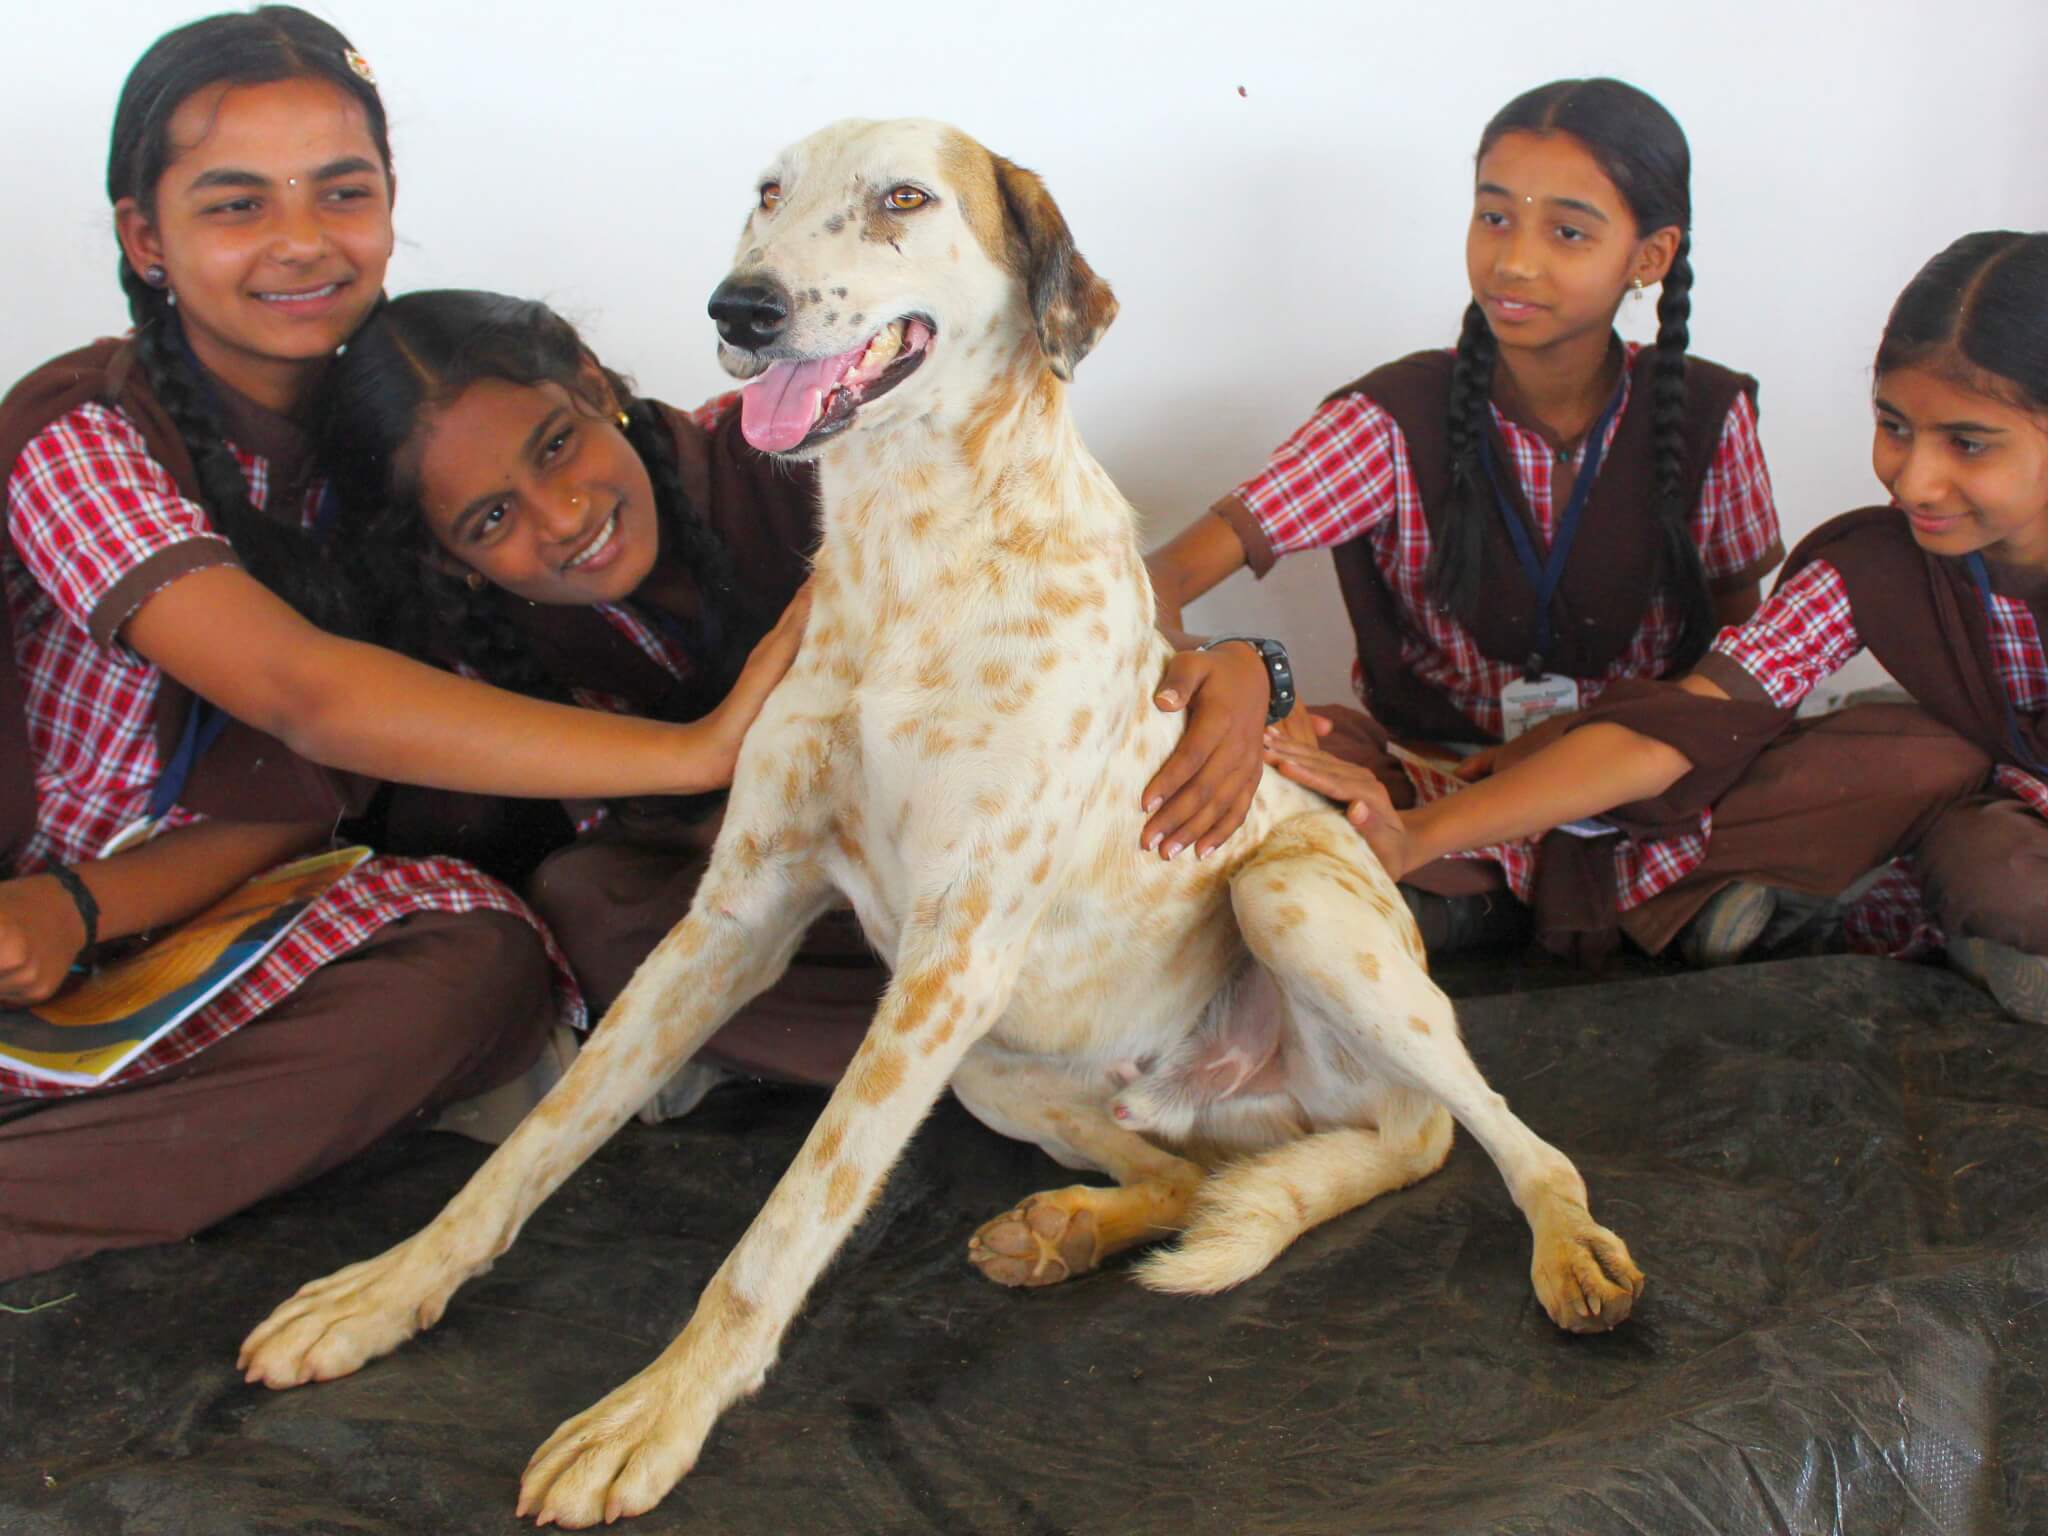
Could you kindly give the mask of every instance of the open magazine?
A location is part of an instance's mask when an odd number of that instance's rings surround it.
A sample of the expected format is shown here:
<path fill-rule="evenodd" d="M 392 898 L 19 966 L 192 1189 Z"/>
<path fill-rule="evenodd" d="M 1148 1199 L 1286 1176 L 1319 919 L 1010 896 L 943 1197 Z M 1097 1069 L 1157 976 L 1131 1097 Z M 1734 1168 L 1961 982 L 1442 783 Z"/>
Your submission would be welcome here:
<path fill-rule="evenodd" d="M 201 1009 L 275 948 L 318 898 L 372 855 L 368 848 L 352 847 L 315 855 L 260 874 L 197 915 L 157 935 L 137 951 L 112 960 L 44 1002 L 30 1007 L 0 1007 L 0 1065 L 53 1082 L 89 1086 L 105 1082 L 145 1049 Z"/>

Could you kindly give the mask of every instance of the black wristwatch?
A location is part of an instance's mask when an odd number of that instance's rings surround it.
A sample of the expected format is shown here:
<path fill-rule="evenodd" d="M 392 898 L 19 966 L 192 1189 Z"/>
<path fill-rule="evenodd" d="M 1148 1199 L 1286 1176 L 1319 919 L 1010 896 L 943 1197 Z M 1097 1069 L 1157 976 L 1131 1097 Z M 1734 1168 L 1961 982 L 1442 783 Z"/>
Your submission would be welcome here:
<path fill-rule="evenodd" d="M 1207 651 L 1227 643 L 1243 643 L 1252 647 L 1260 656 L 1267 670 L 1270 689 L 1267 724 L 1276 724 L 1290 714 L 1297 700 L 1291 666 L 1285 646 L 1277 640 L 1247 635 L 1225 635 L 1210 639 L 1198 648 Z"/>

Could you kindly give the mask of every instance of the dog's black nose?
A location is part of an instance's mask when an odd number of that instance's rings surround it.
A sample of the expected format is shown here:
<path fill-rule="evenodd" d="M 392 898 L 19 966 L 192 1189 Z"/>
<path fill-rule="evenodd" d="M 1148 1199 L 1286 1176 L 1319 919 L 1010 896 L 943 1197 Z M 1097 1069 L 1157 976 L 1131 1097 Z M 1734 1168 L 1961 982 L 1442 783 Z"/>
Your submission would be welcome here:
<path fill-rule="evenodd" d="M 731 346 L 753 350 L 770 344 L 781 334 L 788 322 L 791 305 L 789 293 L 777 282 L 757 276 L 729 276 L 715 291 L 707 306 L 722 339 Z"/>

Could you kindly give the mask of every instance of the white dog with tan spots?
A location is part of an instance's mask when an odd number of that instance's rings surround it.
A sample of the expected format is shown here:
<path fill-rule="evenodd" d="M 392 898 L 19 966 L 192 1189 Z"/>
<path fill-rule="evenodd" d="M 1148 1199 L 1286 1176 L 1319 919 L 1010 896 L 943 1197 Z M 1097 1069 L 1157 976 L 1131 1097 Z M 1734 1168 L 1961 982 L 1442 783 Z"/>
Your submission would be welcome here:
<path fill-rule="evenodd" d="M 780 974 L 810 922 L 844 895 L 895 975 L 868 1036 L 805 1145 L 677 1338 L 647 1369 L 556 1431 L 528 1464 L 518 1509 L 569 1527 L 648 1510 L 691 1468 L 718 1414 L 763 1383 L 788 1322 L 946 1087 L 989 1126 L 1117 1182 L 1036 1193 L 974 1234 L 969 1259 L 1002 1284 L 1047 1284 L 1178 1230 L 1180 1242 L 1141 1261 L 1137 1278 L 1158 1290 L 1211 1293 L 1252 1278 L 1303 1231 L 1438 1169 L 1461 1122 L 1491 1154 L 1534 1232 L 1534 1289 L 1560 1327 L 1604 1330 L 1625 1318 L 1643 1283 L 1622 1242 L 1595 1222 L 1573 1164 L 1523 1125 L 1473 1067 L 1396 889 L 1342 813 L 1270 772 L 1243 827 L 1207 859 L 1161 860 L 1138 847 L 1139 794 L 1182 726 L 1151 703 L 1167 659 L 1130 508 L 1085 448 L 1068 414 L 1065 382 L 1116 311 L 1037 177 L 934 122 L 842 122 L 787 150 L 762 179 L 733 272 L 713 299 L 726 369 L 749 379 L 742 426 L 755 446 L 819 462 L 825 525 L 803 651 L 747 738 L 721 836 L 689 916 L 646 961 L 570 1073 L 429 1227 L 383 1255 L 307 1286 L 251 1334 L 240 1356 L 248 1379 L 281 1387 L 346 1375 L 439 1319 L 456 1289 L 507 1250 L 531 1212 L 737 1008 Z"/>

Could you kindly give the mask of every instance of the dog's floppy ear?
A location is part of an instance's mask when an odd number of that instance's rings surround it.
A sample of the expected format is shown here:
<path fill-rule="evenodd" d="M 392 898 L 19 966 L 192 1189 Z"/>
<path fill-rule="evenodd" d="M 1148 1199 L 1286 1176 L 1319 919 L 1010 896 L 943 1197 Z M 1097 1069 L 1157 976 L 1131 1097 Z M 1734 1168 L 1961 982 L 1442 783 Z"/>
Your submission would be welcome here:
<path fill-rule="evenodd" d="M 1071 379 L 1075 366 L 1091 350 L 1117 314 L 1118 304 L 1111 290 L 1074 248 L 1070 230 L 1039 176 L 999 156 L 991 156 L 1002 201 L 1011 263 L 1025 280 L 1040 344 L 1054 373 L 1063 380 Z"/>

